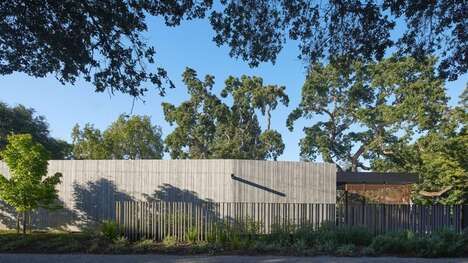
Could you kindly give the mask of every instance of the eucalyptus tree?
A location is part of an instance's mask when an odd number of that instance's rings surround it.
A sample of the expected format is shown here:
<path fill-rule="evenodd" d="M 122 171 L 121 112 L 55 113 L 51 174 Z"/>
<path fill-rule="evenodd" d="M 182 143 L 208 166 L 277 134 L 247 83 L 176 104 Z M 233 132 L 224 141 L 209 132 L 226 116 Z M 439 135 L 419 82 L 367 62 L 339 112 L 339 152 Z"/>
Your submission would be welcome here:
<path fill-rule="evenodd" d="M 214 84 L 214 76 L 206 75 L 203 81 L 198 78 L 196 72 L 190 68 L 183 73 L 183 78 L 191 98 L 178 106 L 167 103 L 163 103 L 164 113 L 167 121 L 172 125 L 177 125 L 172 133 L 168 135 L 165 141 L 167 149 L 173 158 L 223 158 L 246 159 L 263 159 L 268 158 L 276 160 L 278 156 L 282 154 L 284 147 L 281 136 L 278 132 L 272 130 L 269 124 L 266 131 L 262 131 L 256 111 L 267 113 L 267 123 L 270 122 L 271 112 L 278 106 L 278 101 L 287 105 L 288 99 L 284 91 L 284 87 L 272 86 L 274 85 L 264 86 L 262 78 L 243 76 L 239 78 L 229 76 L 219 98 L 211 91 Z M 270 95 L 268 91 L 275 91 Z"/>
<path fill-rule="evenodd" d="M 380 157 L 395 154 L 390 147 L 399 142 L 409 142 L 416 134 L 423 133 L 441 124 L 442 116 L 447 108 L 447 97 L 445 93 L 444 81 L 437 77 L 434 69 L 435 59 L 428 59 L 422 62 L 412 58 L 392 58 L 365 64 L 357 61 L 346 67 L 334 64 L 329 64 L 325 66 L 318 64 L 313 66 L 302 89 L 302 99 L 299 106 L 290 114 L 286 125 L 292 130 L 294 121 L 302 117 L 308 119 L 320 116 L 311 125 L 304 128 L 304 136 L 300 141 L 301 157 L 308 160 L 314 160 L 320 156 L 324 161 L 336 163 L 341 170 L 340 164 L 349 163 L 352 171 L 371 169 L 369 163 Z"/>
<path fill-rule="evenodd" d="M 211 158 L 215 155 L 214 150 L 214 143 L 216 131 L 218 126 L 225 122 L 228 117 L 229 111 L 228 107 L 211 91 L 214 84 L 214 77 L 209 75 L 202 80 L 199 79 L 195 70 L 188 68 L 183 72 L 183 81 L 186 85 L 189 96 L 189 100 L 183 102 L 178 106 L 168 103 L 162 103 L 165 119 L 172 125 L 177 125 L 172 133 L 168 134 L 165 140 L 166 147 L 172 158 L 177 159 L 202 159 Z"/>

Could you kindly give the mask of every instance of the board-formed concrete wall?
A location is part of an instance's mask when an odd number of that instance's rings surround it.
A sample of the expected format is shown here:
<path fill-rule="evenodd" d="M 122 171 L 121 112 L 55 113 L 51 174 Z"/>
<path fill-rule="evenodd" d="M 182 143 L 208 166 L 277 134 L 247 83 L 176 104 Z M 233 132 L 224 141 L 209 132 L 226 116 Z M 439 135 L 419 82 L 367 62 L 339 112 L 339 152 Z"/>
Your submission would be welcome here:
<path fill-rule="evenodd" d="M 56 212 L 38 215 L 36 221 L 38 227 L 58 227 L 69 228 L 115 217 L 114 201 L 149 201 L 153 200 L 176 201 L 252 202 L 289 203 L 336 203 L 336 169 L 334 164 L 320 163 L 280 161 L 230 160 L 54 160 L 49 162 L 48 173 L 53 174 L 60 171 L 63 175 L 62 182 L 58 187 L 60 200 L 64 208 Z M 11 218 L 13 212 L 0 203 L 0 225 L 11 227 L 14 222 Z M 8 176 L 8 167 L 0 161 L 0 173 Z"/>

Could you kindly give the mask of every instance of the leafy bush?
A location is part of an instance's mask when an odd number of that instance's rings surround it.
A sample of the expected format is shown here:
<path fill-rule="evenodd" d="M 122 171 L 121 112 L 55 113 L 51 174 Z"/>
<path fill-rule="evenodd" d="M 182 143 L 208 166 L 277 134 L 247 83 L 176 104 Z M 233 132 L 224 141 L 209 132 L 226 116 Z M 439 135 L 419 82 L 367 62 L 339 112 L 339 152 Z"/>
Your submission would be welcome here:
<path fill-rule="evenodd" d="M 106 238 L 109 240 L 114 240 L 118 238 L 120 234 L 120 232 L 119 225 L 115 222 L 110 220 L 106 220 L 102 222 L 101 227 L 101 234 Z"/>
<path fill-rule="evenodd" d="M 186 234 L 187 238 L 187 240 L 191 243 L 195 243 L 197 241 L 198 237 L 198 231 L 196 227 L 190 227 L 187 232 Z"/>
<path fill-rule="evenodd" d="M 177 241 L 178 242 L 176 237 L 174 236 L 166 236 L 163 240 L 163 244 L 167 247 L 173 247 L 177 245 Z"/>
<path fill-rule="evenodd" d="M 114 253 L 126 253 L 129 249 L 129 241 L 124 237 L 120 237 L 116 239 L 110 245 L 109 250 Z"/>
<path fill-rule="evenodd" d="M 338 247 L 337 248 L 335 252 L 336 255 L 339 256 L 355 256 L 356 254 L 357 247 L 353 244 L 345 244 L 347 245 L 342 245 Z"/>
<path fill-rule="evenodd" d="M 136 241 L 133 247 L 134 251 L 137 252 L 146 252 L 150 250 L 154 247 L 155 244 L 153 240 L 147 239 L 143 239 L 143 240 Z"/>
<path fill-rule="evenodd" d="M 376 253 L 381 254 L 387 254 L 410 255 L 428 257 L 434 257 L 461 256 L 467 253 L 465 249 L 468 245 L 463 236 L 450 229 L 443 229 L 428 235 L 415 235 L 414 233 L 408 232 L 397 233 L 381 235 L 375 237 L 370 247 L 375 250 Z"/>
<path fill-rule="evenodd" d="M 337 245 L 341 245 L 352 244 L 359 246 L 366 246 L 371 244 L 373 236 L 366 228 L 355 226 L 337 226 L 333 224 L 323 224 L 316 232 L 317 242 L 321 243 L 329 241 L 333 242 Z"/>
<path fill-rule="evenodd" d="M 375 250 L 371 247 L 364 247 L 362 250 L 362 255 L 367 256 L 376 256 L 376 254 Z"/>
<path fill-rule="evenodd" d="M 379 254 L 386 253 L 392 254 L 395 253 L 407 253 L 407 244 L 406 240 L 403 235 L 399 234 L 387 234 L 383 235 L 380 235 L 374 238 L 370 246 L 375 252 Z"/>
<path fill-rule="evenodd" d="M 436 232 L 427 240 L 427 249 L 422 256 L 434 257 L 438 257 L 459 256 L 463 255 L 463 252 L 467 253 L 465 249 L 467 244 L 465 243 L 464 236 L 458 234 L 454 231 L 450 229 L 443 229 Z"/>
<path fill-rule="evenodd" d="M 290 224 L 282 225 L 277 225 L 275 224 L 271 226 L 271 233 L 267 236 L 267 240 L 281 247 L 287 247 L 291 246 L 294 242 L 293 241 L 293 235 L 295 232 L 296 228 L 294 225 Z"/>

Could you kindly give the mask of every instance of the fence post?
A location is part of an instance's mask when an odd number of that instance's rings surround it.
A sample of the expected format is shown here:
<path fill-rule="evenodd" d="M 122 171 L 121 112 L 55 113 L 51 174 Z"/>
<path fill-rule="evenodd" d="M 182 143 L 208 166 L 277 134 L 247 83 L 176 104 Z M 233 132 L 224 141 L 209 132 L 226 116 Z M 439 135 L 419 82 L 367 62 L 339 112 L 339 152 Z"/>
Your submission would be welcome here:
<path fill-rule="evenodd" d="M 348 194 L 347 185 L 345 185 L 345 224 L 348 224 Z"/>
<path fill-rule="evenodd" d="M 461 214 L 461 229 L 463 232 L 463 230 L 468 228 L 468 205 L 462 205 L 461 208 L 462 209 Z"/>

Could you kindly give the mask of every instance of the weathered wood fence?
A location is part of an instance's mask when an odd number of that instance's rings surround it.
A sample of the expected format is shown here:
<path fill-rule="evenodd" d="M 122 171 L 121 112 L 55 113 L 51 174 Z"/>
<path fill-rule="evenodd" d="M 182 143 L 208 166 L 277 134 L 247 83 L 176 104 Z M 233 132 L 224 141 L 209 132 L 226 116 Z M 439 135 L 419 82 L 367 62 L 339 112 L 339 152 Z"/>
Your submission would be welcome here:
<path fill-rule="evenodd" d="M 253 226 L 257 228 L 256 232 L 263 234 L 270 233 L 273 227 L 277 227 L 293 225 L 312 225 L 316 227 L 327 221 L 335 221 L 335 204 L 278 203 L 214 203 L 166 202 L 162 201 L 152 202 L 116 202 L 116 221 L 123 229 L 125 236 L 130 239 L 139 239 L 143 238 L 161 240 L 168 236 L 173 236 L 180 240 L 186 239 L 189 230 L 195 229 L 199 240 L 205 240 L 221 223 L 226 227 L 235 228 L 239 231 L 245 231 Z"/>
<path fill-rule="evenodd" d="M 462 217 L 463 205 L 446 206 L 442 205 L 397 205 L 375 204 L 365 204 L 367 205 L 347 206 L 337 206 L 336 210 L 337 218 L 337 224 L 353 226 L 363 226 L 375 233 L 379 233 L 394 232 L 408 230 L 417 233 L 430 233 L 443 228 L 451 228 L 459 232 L 462 231 Z M 464 209 L 468 209 L 466 205 Z"/>
<path fill-rule="evenodd" d="M 332 204 L 278 203 L 215 203 L 167 202 L 163 201 L 149 202 L 140 202 L 129 201 L 116 203 L 116 221 L 122 228 L 123 234 L 130 239 L 150 239 L 161 240 L 168 236 L 172 236 L 180 240 L 185 240 L 189 231 L 195 230 L 199 240 L 206 240 L 211 233 L 219 226 L 236 228 L 238 232 L 246 231 L 254 225 L 258 234 L 269 234 L 274 227 L 283 227 L 311 225 L 315 228 L 326 222 L 331 222 L 337 225 L 356 226 L 364 226 L 375 234 L 408 230 L 417 233 L 429 233 L 444 228 L 451 228 L 459 232 L 462 232 L 462 212 L 463 206 L 446 206 L 436 205 L 432 206 L 367 204 L 366 205 L 345 207 Z"/>

